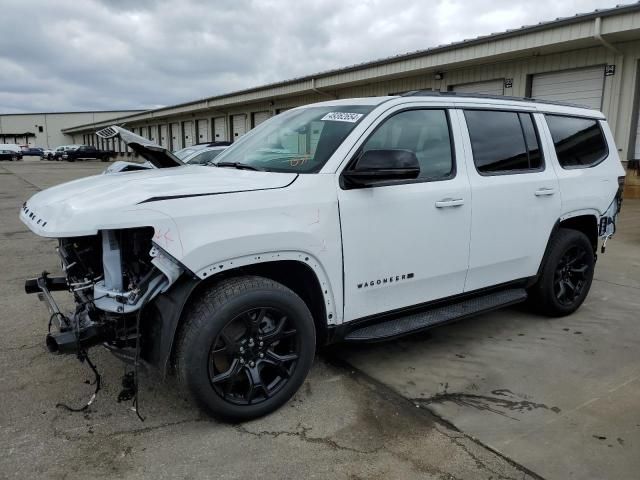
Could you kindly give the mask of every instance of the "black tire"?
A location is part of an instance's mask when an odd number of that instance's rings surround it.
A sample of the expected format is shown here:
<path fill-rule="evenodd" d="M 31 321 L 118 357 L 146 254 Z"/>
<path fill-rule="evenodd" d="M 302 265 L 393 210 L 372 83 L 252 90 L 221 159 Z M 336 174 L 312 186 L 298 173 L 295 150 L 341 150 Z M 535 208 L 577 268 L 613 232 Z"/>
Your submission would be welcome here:
<path fill-rule="evenodd" d="M 595 256 L 592 244 L 585 234 L 576 230 L 561 228 L 550 241 L 549 249 L 543 265 L 540 277 L 537 282 L 529 291 L 530 298 L 529 302 L 532 307 L 539 312 L 552 317 L 559 317 L 569 315 L 578 309 L 585 299 L 589 291 L 593 278 L 595 266 Z"/>
<path fill-rule="evenodd" d="M 176 345 L 176 368 L 179 379 L 200 406 L 216 417 L 232 421 L 248 420 L 271 413 L 291 398 L 303 383 L 312 365 L 315 353 L 315 328 L 312 315 L 303 300 L 287 287 L 267 278 L 255 276 L 244 276 L 224 280 L 207 290 L 196 300 L 188 311 Z"/>

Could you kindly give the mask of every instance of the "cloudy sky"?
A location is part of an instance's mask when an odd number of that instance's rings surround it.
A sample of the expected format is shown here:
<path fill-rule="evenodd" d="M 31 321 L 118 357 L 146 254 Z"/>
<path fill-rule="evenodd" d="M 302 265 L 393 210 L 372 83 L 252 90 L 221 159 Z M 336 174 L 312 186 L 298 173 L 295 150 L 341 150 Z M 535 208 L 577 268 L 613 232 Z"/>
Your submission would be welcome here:
<path fill-rule="evenodd" d="M 69 110 L 150 108 L 182 102 L 429 47 L 587 11 L 614 6 L 622 0 L 291 0 L 1 0 L 0 8 L 0 113 Z"/>

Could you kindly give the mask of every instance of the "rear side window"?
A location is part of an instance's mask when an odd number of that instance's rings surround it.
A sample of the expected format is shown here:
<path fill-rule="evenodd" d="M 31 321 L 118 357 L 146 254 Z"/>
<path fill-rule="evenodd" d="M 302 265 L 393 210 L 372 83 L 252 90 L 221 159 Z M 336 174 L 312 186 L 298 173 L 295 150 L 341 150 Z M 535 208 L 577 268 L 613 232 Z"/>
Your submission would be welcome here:
<path fill-rule="evenodd" d="M 597 120 L 555 115 L 546 115 L 546 119 L 554 144 L 559 163 L 564 168 L 586 168 L 600 163 L 608 154 L 608 148 L 601 128 Z"/>
<path fill-rule="evenodd" d="M 492 111 L 468 110 L 464 112 L 469 132 L 476 169 L 480 174 L 487 175 L 510 173 L 522 173 L 541 170 L 543 166 L 543 159 L 536 130 L 531 115 L 527 113 Z"/>

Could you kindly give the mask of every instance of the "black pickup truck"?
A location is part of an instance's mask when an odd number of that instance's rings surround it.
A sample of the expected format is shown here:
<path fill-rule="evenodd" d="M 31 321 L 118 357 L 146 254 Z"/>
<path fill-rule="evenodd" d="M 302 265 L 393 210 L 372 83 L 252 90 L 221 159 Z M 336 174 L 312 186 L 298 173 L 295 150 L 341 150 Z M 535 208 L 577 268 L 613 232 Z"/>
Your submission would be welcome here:
<path fill-rule="evenodd" d="M 108 150 L 99 150 L 93 146 L 85 145 L 81 145 L 74 149 L 70 149 L 63 152 L 61 156 L 62 160 L 66 160 L 72 162 L 76 160 L 93 159 L 98 159 L 104 162 L 116 156 L 116 152 Z"/>

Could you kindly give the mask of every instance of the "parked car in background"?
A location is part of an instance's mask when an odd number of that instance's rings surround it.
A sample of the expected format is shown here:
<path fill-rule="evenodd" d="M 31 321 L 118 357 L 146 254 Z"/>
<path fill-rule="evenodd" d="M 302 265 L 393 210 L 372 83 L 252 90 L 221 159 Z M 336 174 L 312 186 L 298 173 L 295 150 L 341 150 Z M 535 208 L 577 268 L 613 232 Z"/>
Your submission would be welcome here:
<path fill-rule="evenodd" d="M 61 158 L 66 161 L 73 162 L 77 160 L 81 160 L 96 159 L 105 162 L 111 158 L 116 156 L 116 152 L 109 150 L 102 150 L 90 145 L 81 145 L 74 148 L 68 149 L 62 153 Z"/>
<path fill-rule="evenodd" d="M 41 160 L 49 160 L 49 161 L 53 159 L 55 152 L 55 150 L 47 149 L 43 149 L 41 157 Z"/>
<path fill-rule="evenodd" d="M 20 146 L 16 144 L 0 144 L 0 150 L 5 150 L 12 151 L 16 153 L 17 153 L 18 159 L 19 160 L 23 159 L 22 158 L 22 150 Z"/>
<path fill-rule="evenodd" d="M 210 147 L 227 147 L 231 145 L 231 142 L 225 141 L 221 141 L 217 142 L 209 142 L 201 143 L 194 145 L 178 150 L 172 153 L 177 157 L 182 160 L 193 157 L 197 153 L 202 151 Z"/>
<path fill-rule="evenodd" d="M 21 152 L 23 156 L 33 156 L 42 157 L 42 152 L 43 154 L 44 149 L 40 147 L 36 147 L 22 146 L 21 148 Z"/>
<path fill-rule="evenodd" d="M 142 163 L 138 162 L 117 161 L 110 165 L 103 173 L 109 174 L 132 171 L 145 170 L 155 168 L 163 168 L 183 165 L 206 165 L 210 162 L 229 146 L 230 142 L 213 142 L 196 146 L 197 148 L 189 147 L 180 151 L 183 158 L 178 157 L 176 153 L 172 153 L 167 149 L 151 142 L 145 138 L 139 136 L 119 127 L 110 127 L 119 133 L 123 141 L 129 146 L 136 145 L 145 146 L 146 150 L 153 148 L 159 152 L 164 152 L 172 157 L 177 161 L 169 160 L 159 163 L 148 160 Z M 139 153 L 145 158 L 144 150 L 140 150 Z M 186 150 L 189 150 L 188 154 L 184 155 Z M 109 133 L 109 129 L 105 129 Z"/>
<path fill-rule="evenodd" d="M 12 150 L 8 150 L 2 149 L 0 147 L 0 160 L 16 161 L 20 158 L 18 158 L 18 153 Z"/>
<path fill-rule="evenodd" d="M 191 153 L 184 157 L 180 157 L 186 164 L 195 165 L 206 165 L 210 163 L 230 145 L 228 142 L 215 142 L 207 145 L 203 148 Z"/>
<path fill-rule="evenodd" d="M 65 146 L 61 146 L 57 147 L 53 155 L 53 159 L 57 161 L 59 161 L 62 159 L 62 155 L 68 150 L 76 148 L 80 146 L 81 145 L 63 145 Z"/>

